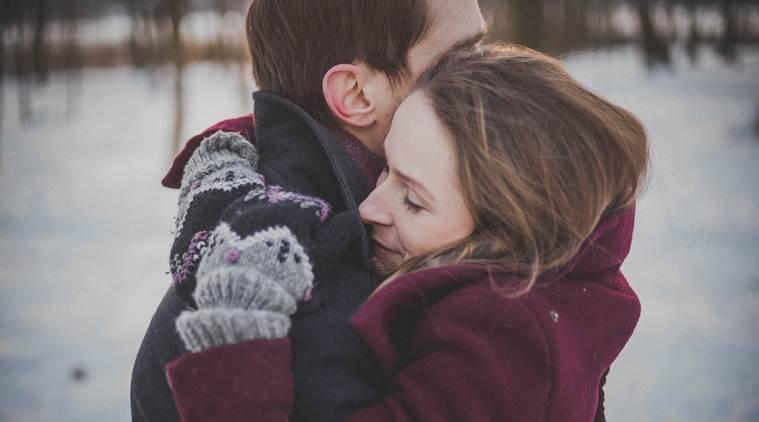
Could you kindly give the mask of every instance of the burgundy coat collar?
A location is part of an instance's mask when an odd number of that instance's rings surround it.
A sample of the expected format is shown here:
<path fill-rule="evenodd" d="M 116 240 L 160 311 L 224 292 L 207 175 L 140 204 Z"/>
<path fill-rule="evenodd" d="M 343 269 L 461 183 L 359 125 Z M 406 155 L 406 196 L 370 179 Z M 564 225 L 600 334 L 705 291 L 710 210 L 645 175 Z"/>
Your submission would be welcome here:
<path fill-rule="evenodd" d="M 388 371 L 398 367 L 400 356 L 392 338 L 393 327 L 417 320 L 419 312 L 425 312 L 429 305 L 465 286 L 473 284 L 485 289 L 492 289 L 486 272 L 480 267 L 469 265 L 457 265 L 416 271 L 403 276 L 378 291 L 372 296 L 352 319 L 352 324 L 373 349 L 380 364 Z M 582 279 L 586 281 L 602 283 L 613 279 L 630 250 L 635 212 L 635 206 L 625 211 L 609 215 L 603 219 L 581 247 L 579 253 L 562 270 L 554 282 L 571 279 Z M 498 282 L 508 280 L 494 274 Z"/>
<path fill-rule="evenodd" d="M 606 275 L 617 272 L 628 255 L 630 250 L 633 234 L 635 215 L 635 204 L 628 209 L 608 216 L 601 220 L 597 227 L 583 244 L 578 253 L 564 268 L 558 278 L 586 279 L 591 278 L 595 279 L 600 275 Z"/>
<path fill-rule="evenodd" d="M 578 253 L 560 272 L 557 278 L 585 278 L 598 274 L 614 273 L 619 270 L 630 249 L 632 238 L 635 213 L 635 206 L 621 212 L 609 215 L 601 220 L 589 237 L 582 245 Z M 376 293 L 373 297 L 380 297 L 391 294 L 415 294 L 437 290 L 444 290 L 482 278 L 487 273 L 481 267 L 467 264 L 441 267 L 417 271 L 404 275 Z"/>
<path fill-rule="evenodd" d="M 255 142 L 255 136 L 254 117 L 251 113 L 247 115 L 222 121 L 212 126 L 201 133 L 192 137 L 185 145 L 175 157 L 169 170 L 162 180 L 162 185 L 166 187 L 176 189 L 180 188 L 185 165 L 186 165 L 196 148 L 200 145 L 203 140 L 217 131 L 234 132 L 240 133 L 244 137 L 252 142 Z"/>

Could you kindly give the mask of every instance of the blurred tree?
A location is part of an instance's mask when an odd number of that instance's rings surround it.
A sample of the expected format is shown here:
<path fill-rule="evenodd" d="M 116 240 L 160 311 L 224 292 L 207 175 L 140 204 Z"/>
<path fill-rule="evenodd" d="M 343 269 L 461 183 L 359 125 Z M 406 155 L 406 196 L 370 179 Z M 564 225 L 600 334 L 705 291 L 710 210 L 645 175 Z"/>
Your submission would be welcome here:
<path fill-rule="evenodd" d="M 544 0 L 511 0 L 513 15 L 511 22 L 514 28 L 513 41 L 537 49 L 542 49 L 544 46 L 544 34 L 543 30 L 544 16 Z"/>
<path fill-rule="evenodd" d="M 48 64 L 47 30 L 49 22 L 49 4 L 47 0 L 33 0 L 27 3 L 31 8 L 30 12 L 33 16 L 33 35 L 32 58 L 32 65 L 34 73 L 38 81 L 42 82 L 46 81 L 49 73 Z"/>
<path fill-rule="evenodd" d="M 131 63 L 138 67 L 142 67 L 146 66 L 151 62 L 150 57 L 154 54 L 153 49 L 155 48 L 152 36 L 152 31 L 153 21 L 150 17 L 150 13 L 149 9 L 143 0 L 122 0 L 131 21 L 131 33 L 128 43 Z"/>
<path fill-rule="evenodd" d="M 187 4 L 186 0 L 163 0 L 163 5 L 170 19 L 172 39 L 172 49 L 175 63 L 179 69 L 184 65 L 184 48 L 181 29 L 182 20 L 187 12 Z"/>
<path fill-rule="evenodd" d="M 697 48 L 702 39 L 697 22 L 697 15 L 696 0 L 686 0 L 685 3 L 686 8 L 689 18 L 688 30 L 685 43 L 686 49 L 686 53 L 688 56 L 691 63 L 695 63 L 698 59 L 697 54 L 698 50 Z"/>
<path fill-rule="evenodd" d="M 216 38 L 214 47 L 211 55 L 215 57 L 219 61 L 226 63 L 229 59 L 229 55 L 227 51 L 224 28 L 224 23 L 223 21 L 228 10 L 228 0 L 213 0 L 213 5 L 215 13 L 222 19 L 221 25 L 217 26 L 216 31 Z"/>
<path fill-rule="evenodd" d="M 183 74 L 187 63 L 203 60 L 235 64 L 243 86 L 248 77 L 243 24 L 237 33 L 230 30 L 229 12 L 244 12 L 251 0 L 0 0 L 0 96 L 3 92 L 4 77 L 12 75 L 18 96 L 18 114 L 22 121 L 31 120 L 33 109 L 31 91 L 35 84 L 44 83 L 52 70 L 63 70 L 70 81 L 76 80 L 79 69 L 88 66 L 115 66 L 127 63 L 140 67 L 171 63 L 174 69 L 176 110 L 175 139 L 179 139 L 183 117 Z M 709 43 L 729 62 L 735 61 L 738 44 L 759 42 L 756 0 L 480 0 L 491 27 L 490 41 L 502 40 L 520 43 L 555 54 L 624 42 L 638 42 L 648 66 L 670 63 L 671 49 L 678 37 L 684 38 L 686 52 L 695 62 L 699 44 Z M 78 41 L 82 19 L 97 18 L 106 14 L 127 15 L 131 26 L 123 41 L 109 41 L 87 38 L 85 47 Z M 189 11 L 202 11 L 215 28 L 203 34 L 205 38 L 194 38 L 181 28 Z M 631 6 L 640 23 L 636 34 L 623 33 L 615 26 L 622 6 Z M 677 16 L 676 7 L 685 6 L 687 23 L 684 33 L 675 33 L 671 24 Z M 716 14 L 723 16 L 723 30 L 717 34 L 699 25 Z M 0 125 L 4 111 L 0 103 Z M 70 105 L 75 97 L 67 97 Z"/>
<path fill-rule="evenodd" d="M 562 32 L 562 39 L 568 44 L 573 46 L 586 44 L 588 36 L 587 17 L 589 13 L 588 6 L 588 0 L 564 0 L 564 18 Z"/>
<path fill-rule="evenodd" d="M 31 4 L 27 2 L 10 2 L 5 11 L 7 15 L 10 25 L 9 25 L 12 35 L 12 74 L 16 77 L 17 95 L 19 119 L 22 122 L 29 122 L 32 118 L 32 109 L 30 91 L 30 81 L 27 79 L 31 72 L 32 67 L 28 60 L 29 55 L 27 53 L 30 49 L 27 43 L 27 33 L 26 28 L 28 24 L 32 10 Z"/>
<path fill-rule="evenodd" d="M 61 63 L 65 77 L 66 94 L 65 99 L 65 111 L 67 118 L 71 118 L 77 107 L 82 76 L 81 71 L 84 66 L 82 50 L 79 44 L 78 35 L 78 22 L 82 0 L 68 0 L 67 7 L 61 11 L 62 29 L 61 39 L 63 55 Z"/>
<path fill-rule="evenodd" d="M 185 62 L 184 51 L 181 29 L 181 23 L 183 18 L 187 12 L 187 4 L 186 0 L 162 0 L 163 11 L 168 13 L 171 22 L 172 48 L 174 60 L 175 72 L 174 98 L 175 102 L 175 113 L 173 137 L 173 150 L 178 150 L 181 141 L 184 118 L 184 99 L 183 78 Z"/>
<path fill-rule="evenodd" d="M 640 25 L 640 35 L 645 59 L 648 66 L 650 67 L 662 64 L 667 66 L 671 60 L 668 42 L 662 38 L 656 31 L 651 14 L 651 9 L 649 0 L 637 0 L 637 8 Z"/>
<path fill-rule="evenodd" d="M 736 57 L 735 49 L 737 40 L 735 16 L 733 4 L 733 0 L 720 0 L 720 9 L 723 22 L 723 27 L 722 36 L 717 45 L 717 50 L 720 54 L 727 62 L 731 63 L 735 61 Z"/>
<path fill-rule="evenodd" d="M 9 15 L 10 15 L 9 10 L 11 7 L 9 2 L 0 2 L 0 151 L 2 148 L 2 133 L 4 113 L 4 105 L 5 101 L 4 86 L 5 75 L 8 67 L 6 55 L 6 30 L 10 24 Z M 3 156 L 0 154 L 0 159 Z"/>

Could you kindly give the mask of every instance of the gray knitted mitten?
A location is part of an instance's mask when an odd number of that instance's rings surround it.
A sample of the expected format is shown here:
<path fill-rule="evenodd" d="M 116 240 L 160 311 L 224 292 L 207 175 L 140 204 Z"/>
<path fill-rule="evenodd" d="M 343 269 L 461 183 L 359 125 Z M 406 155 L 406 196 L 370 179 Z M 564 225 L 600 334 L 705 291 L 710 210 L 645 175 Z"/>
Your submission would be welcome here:
<path fill-rule="evenodd" d="M 261 175 L 256 172 L 259 157 L 257 151 L 253 145 L 239 133 L 219 131 L 204 139 L 194 152 L 185 166 L 178 201 L 178 213 L 176 221 L 176 236 L 178 237 L 188 228 L 184 227 L 185 219 L 194 199 L 203 193 L 211 190 L 224 191 L 229 191 L 240 186 L 251 185 L 259 190 L 263 188 L 264 183 Z M 189 228 L 194 233 L 195 229 Z"/>
<path fill-rule="evenodd" d="M 188 350 L 196 352 L 223 345 L 264 338 L 268 339 L 285 337 L 290 327 L 290 317 L 295 311 L 299 300 L 308 300 L 313 280 L 312 268 L 308 257 L 292 232 L 287 227 L 275 227 L 259 231 L 242 239 L 225 223 L 221 223 L 213 233 L 198 266 L 197 285 L 193 295 L 198 305 L 198 311 L 184 311 L 176 321 L 176 327 Z"/>

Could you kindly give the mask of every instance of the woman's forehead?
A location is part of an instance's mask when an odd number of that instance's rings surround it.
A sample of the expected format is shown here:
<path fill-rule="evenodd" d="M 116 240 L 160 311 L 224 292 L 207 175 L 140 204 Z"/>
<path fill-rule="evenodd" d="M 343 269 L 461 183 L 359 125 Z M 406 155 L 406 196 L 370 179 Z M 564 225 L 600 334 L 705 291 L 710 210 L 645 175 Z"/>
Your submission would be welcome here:
<path fill-rule="evenodd" d="M 408 97 L 400 106 L 393 120 L 390 132 L 385 144 L 385 150 L 389 167 L 410 177 L 422 183 L 431 190 L 437 186 L 441 187 L 450 186 L 450 182 L 455 178 L 455 160 L 452 144 L 451 135 L 439 121 L 431 105 L 425 96 L 420 93 L 415 93 Z"/>

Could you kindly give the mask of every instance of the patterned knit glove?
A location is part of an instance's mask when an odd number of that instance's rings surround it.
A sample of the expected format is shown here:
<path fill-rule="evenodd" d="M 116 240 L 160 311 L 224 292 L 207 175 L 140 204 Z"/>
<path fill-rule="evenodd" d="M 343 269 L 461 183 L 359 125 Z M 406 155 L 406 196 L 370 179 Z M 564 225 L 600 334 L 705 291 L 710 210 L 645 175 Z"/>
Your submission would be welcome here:
<path fill-rule="evenodd" d="M 233 344 L 255 339 L 267 339 L 285 337 L 290 327 L 290 316 L 295 312 L 298 300 L 308 300 L 313 279 L 310 261 L 299 242 L 288 228 L 280 227 L 265 229 L 242 239 L 223 222 L 214 232 L 209 241 L 208 253 L 202 257 L 198 269 L 196 290 L 193 294 L 199 309 L 195 311 L 184 311 L 176 321 L 176 327 L 188 350 L 196 352 L 227 344 Z"/>
<path fill-rule="evenodd" d="M 264 186 L 263 177 L 256 172 L 258 157 L 255 147 L 239 133 L 219 131 L 205 138 L 195 150 L 185 166 L 179 196 L 174 240 L 171 250 L 170 268 L 174 282 L 187 300 L 195 285 L 195 273 L 200 256 L 200 252 L 204 247 L 211 232 L 219 223 L 223 211 L 235 200 L 250 193 L 262 190 Z"/>
<path fill-rule="evenodd" d="M 186 209 L 193 198 L 201 192 L 213 189 L 229 190 L 242 184 L 255 182 L 259 185 L 263 185 L 260 175 L 256 173 L 258 158 L 258 154 L 253 144 L 238 133 L 219 131 L 204 139 L 194 152 L 185 166 L 179 194 L 179 209 Z"/>

